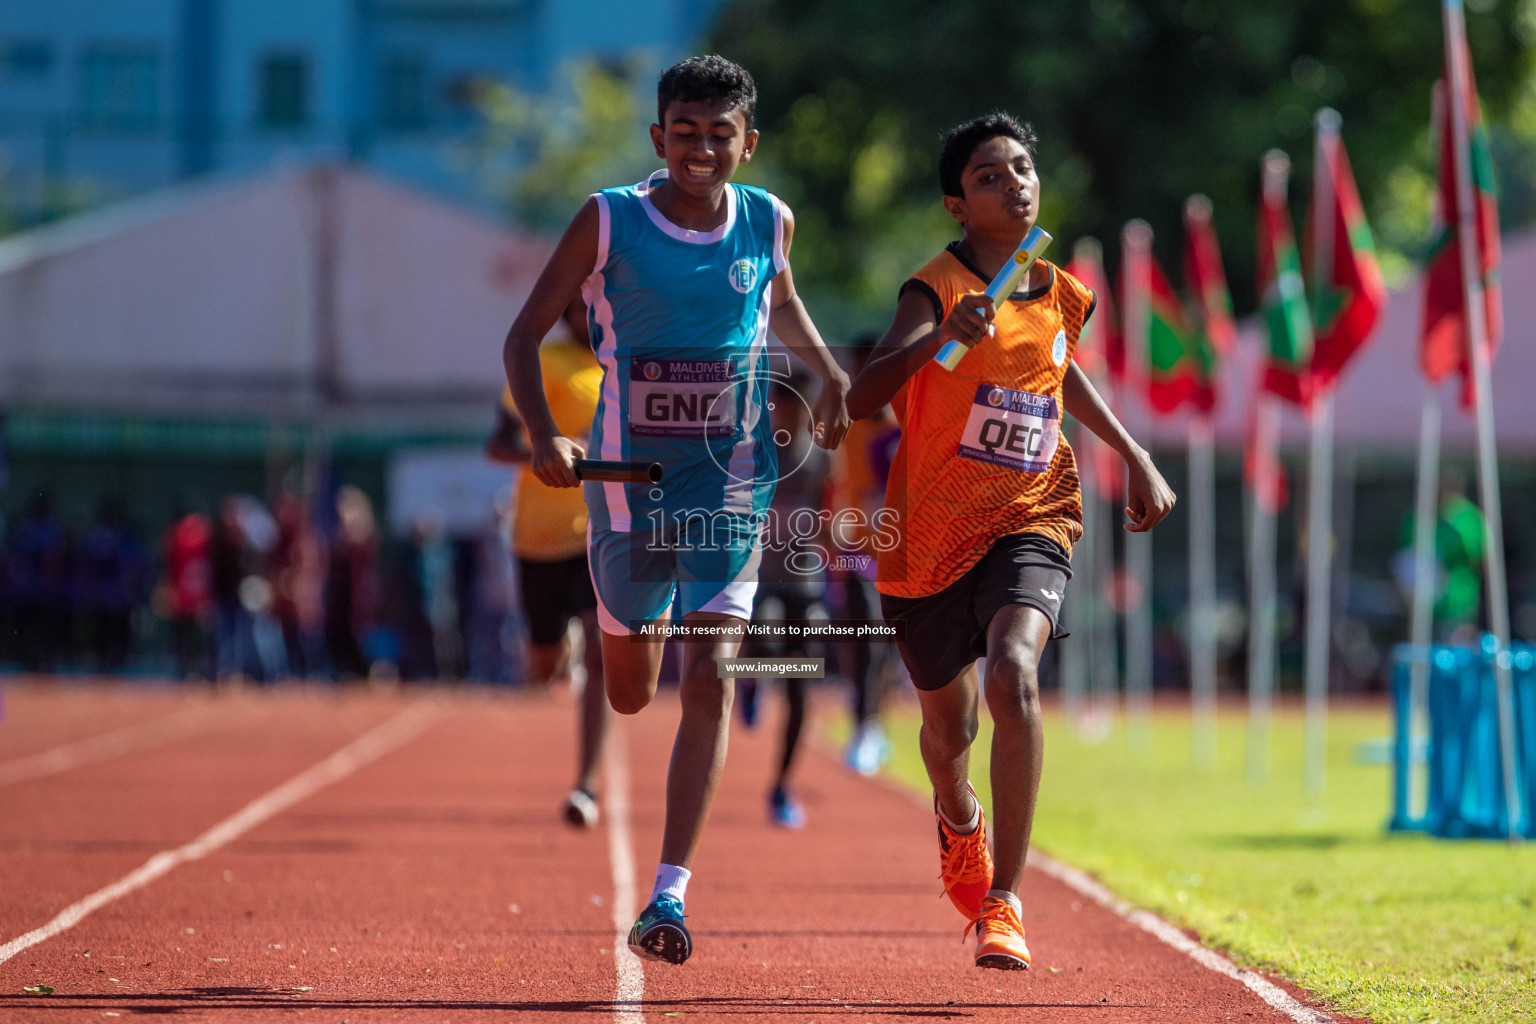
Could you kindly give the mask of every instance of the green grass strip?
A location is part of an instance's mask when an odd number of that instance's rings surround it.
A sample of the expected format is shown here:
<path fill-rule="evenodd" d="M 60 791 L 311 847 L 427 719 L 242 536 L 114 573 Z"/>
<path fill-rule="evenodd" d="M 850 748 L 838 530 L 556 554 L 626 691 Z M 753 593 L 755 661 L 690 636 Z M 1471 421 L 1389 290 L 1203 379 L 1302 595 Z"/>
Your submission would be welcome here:
<path fill-rule="evenodd" d="M 1204 772 L 1192 766 L 1189 715 L 1169 710 L 1156 714 L 1148 751 L 1135 753 L 1118 724 L 1096 743 L 1070 736 L 1060 713 L 1048 711 L 1045 767 L 1034 833 L 1034 844 L 1064 862 L 1093 874 L 1118 895 L 1197 932 L 1204 943 L 1228 952 L 1239 964 L 1271 970 L 1300 984 L 1348 1014 L 1383 1022 L 1536 1021 L 1536 843 L 1514 848 L 1500 841 L 1451 841 L 1384 831 L 1390 812 L 1390 767 L 1380 761 L 1389 727 L 1385 706 L 1343 706 L 1329 716 L 1326 791 L 1311 799 L 1303 790 L 1303 721 L 1299 708 L 1278 710 L 1272 723 L 1270 782 L 1254 785 L 1244 779 L 1246 717 L 1235 707 L 1220 716 L 1216 768 Z M 886 770 L 922 792 L 929 788 L 918 750 L 916 713 L 900 710 L 887 718 L 897 756 Z M 984 717 L 972 760 L 972 778 L 986 800 L 991 723 Z"/>

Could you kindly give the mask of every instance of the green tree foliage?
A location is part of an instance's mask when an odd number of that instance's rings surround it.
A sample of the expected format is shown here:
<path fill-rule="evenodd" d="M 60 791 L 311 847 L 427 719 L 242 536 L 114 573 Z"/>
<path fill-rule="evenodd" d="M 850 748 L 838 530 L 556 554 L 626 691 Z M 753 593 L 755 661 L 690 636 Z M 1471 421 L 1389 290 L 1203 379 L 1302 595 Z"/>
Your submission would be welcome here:
<path fill-rule="evenodd" d="M 1135 216 L 1152 222 L 1164 265 L 1177 266 L 1183 199 L 1194 191 L 1210 195 L 1237 306 L 1253 307 L 1254 224 L 1261 154 L 1273 146 L 1288 150 L 1295 165 L 1292 196 L 1299 217 L 1309 188 L 1312 113 L 1325 104 L 1342 112 L 1346 146 L 1382 248 L 1415 256 L 1427 233 L 1432 156 L 1428 144 L 1430 93 L 1442 59 L 1440 6 L 1432 0 L 1065 0 L 1047 4 L 976 0 L 839 0 L 739 0 L 723 8 L 710 43 L 752 70 L 759 83 L 760 173 L 798 212 L 795 263 L 803 284 L 826 303 L 833 295 L 855 303 L 868 323 L 887 313 L 900 280 L 956 233 L 937 201 L 936 154 L 943 130 L 997 107 L 1032 121 L 1041 133 L 1042 223 L 1059 241 L 1051 256 L 1064 261 L 1073 238 L 1098 236 L 1115 262 L 1121 225 Z M 1485 110 L 1497 131 L 1518 111 L 1536 130 L 1536 100 L 1529 99 L 1536 43 L 1536 0 L 1472 0 L 1468 30 Z M 1536 136 L 1503 133 L 1507 166 L 1529 172 Z M 1520 220 L 1531 219 L 1530 183 L 1513 188 Z"/>
<path fill-rule="evenodd" d="M 532 229 L 554 234 L 563 230 L 589 194 L 610 186 L 635 182 L 659 165 L 645 128 L 654 118 L 652 106 L 645 103 L 647 90 L 626 69 L 582 62 L 567 69 L 568 89 L 557 98 L 531 97 L 502 82 L 481 85 L 477 102 L 486 124 L 473 149 L 485 173 L 491 193 L 504 198 L 513 220 Z"/>

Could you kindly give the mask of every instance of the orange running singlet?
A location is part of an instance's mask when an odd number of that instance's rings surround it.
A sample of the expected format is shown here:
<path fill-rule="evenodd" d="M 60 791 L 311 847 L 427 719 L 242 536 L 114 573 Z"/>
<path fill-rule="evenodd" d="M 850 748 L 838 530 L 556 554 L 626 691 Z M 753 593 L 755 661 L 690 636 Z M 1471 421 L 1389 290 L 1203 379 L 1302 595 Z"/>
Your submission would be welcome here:
<path fill-rule="evenodd" d="M 933 594 L 954 582 L 986 554 L 1000 536 L 1030 532 L 1048 536 L 1069 552 L 1082 533 L 1080 487 L 1073 453 L 1062 432 L 1062 382 L 1082 328 L 1097 302 L 1091 289 L 1043 259 L 1050 276 L 1047 286 L 1016 292 L 996 310 L 996 334 L 970 350 L 953 373 L 930 361 L 904 384 L 892 404 L 903 433 L 887 487 L 887 505 L 899 514 L 899 544 L 879 554 L 877 590 L 889 596 L 912 598 Z M 914 275 L 902 288 L 917 288 L 933 299 L 936 322 L 941 322 L 962 293 L 983 291 L 988 281 L 961 259 L 953 244 Z"/>

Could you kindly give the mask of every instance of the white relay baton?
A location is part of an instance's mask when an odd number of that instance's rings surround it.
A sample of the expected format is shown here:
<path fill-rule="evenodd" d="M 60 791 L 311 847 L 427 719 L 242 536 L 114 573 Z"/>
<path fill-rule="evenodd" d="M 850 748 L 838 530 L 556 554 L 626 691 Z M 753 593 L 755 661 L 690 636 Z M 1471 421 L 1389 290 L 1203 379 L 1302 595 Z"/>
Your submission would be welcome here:
<path fill-rule="evenodd" d="M 1026 235 L 1018 247 L 1001 268 L 985 290 L 985 294 L 992 299 L 995 305 L 1011 294 L 1052 240 L 1052 236 L 1036 225 Z M 956 340 L 949 340 L 935 356 L 934 360 L 946 369 L 953 372 L 969 348 Z"/>

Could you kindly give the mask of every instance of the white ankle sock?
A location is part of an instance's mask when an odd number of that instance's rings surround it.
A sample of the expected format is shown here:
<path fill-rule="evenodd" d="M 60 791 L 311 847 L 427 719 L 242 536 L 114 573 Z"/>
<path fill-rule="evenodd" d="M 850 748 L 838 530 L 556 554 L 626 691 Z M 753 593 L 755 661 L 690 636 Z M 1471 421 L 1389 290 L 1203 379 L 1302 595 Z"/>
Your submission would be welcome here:
<path fill-rule="evenodd" d="M 941 802 L 938 806 L 938 814 L 947 826 L 957 834 L 968 835 L 975 832 L 979 826 L 981 810 L 979 802 L 972 791 L 970 795 L 973 801 L 973 812 L 967 821 L 959 823 L 952 820 L 944 813 Z"/>
<path fill-rule="evenodd" d="M 1011 904 L 1016 913 L 1022 917 L 1022 902 L 1020 897 L 1016 894 L 1007 890 L 995 889 L 990 889 L 986 894 L 988 898 L 994 898 L 1001 899 Z"/>
<path fill-rule="evenodd" d="M 686 868 L 661 862 L 657 869 L 651 898 L 652 902 L 661 895 L 666 895 L 680 902 L 684 902 L 687 885 L 691 877 L 691 871 Z"/>

